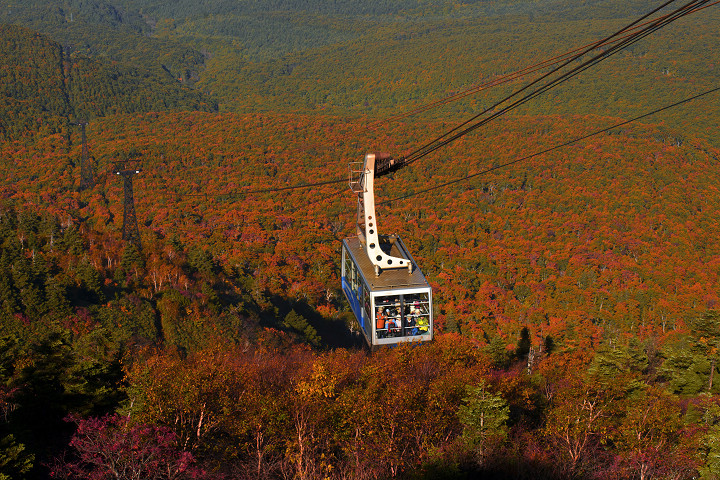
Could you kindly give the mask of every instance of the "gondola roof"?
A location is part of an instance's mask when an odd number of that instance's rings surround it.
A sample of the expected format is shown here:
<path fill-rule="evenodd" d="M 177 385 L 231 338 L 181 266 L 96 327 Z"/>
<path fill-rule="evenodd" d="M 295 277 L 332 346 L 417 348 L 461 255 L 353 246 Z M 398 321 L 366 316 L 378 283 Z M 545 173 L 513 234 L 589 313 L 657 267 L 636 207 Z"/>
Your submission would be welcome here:
<path fill-rule="evenodd" d="M 383 269 L 378 277 L 376 276 L 374 266 L 368 257 L 364 246 L 360 241 L 359 237 L 351 237 L 344 240 L 353 259 L 368 283 L 371 290 L 375 291 L 382 290 L 401 290 L 411 288 L 419 288 L 428 287 L 428 283 L 423 274 L 399 238 L 395 236 L 395 241 L 391 243 L 389 236 L 382 235 L 380 241 L 390 249 L 387 253 L 393 256 L 406 259 L 413 264 L 413 269 L 411 274 L 407 268 Z"/>

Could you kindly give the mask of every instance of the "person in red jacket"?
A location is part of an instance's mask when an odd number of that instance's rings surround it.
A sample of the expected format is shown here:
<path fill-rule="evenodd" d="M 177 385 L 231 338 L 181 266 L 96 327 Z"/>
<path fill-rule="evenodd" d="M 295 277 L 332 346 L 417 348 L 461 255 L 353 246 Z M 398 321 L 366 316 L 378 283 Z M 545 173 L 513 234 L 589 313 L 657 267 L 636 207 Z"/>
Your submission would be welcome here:
<path fill-rule="evenodd" d="M 377 333 L 379 338 L 384 335 L 384 331 L 386 327 L 386 317 L 383 311 L 382 307 L 378 307 L 377 311 L 376 326 Z"/>

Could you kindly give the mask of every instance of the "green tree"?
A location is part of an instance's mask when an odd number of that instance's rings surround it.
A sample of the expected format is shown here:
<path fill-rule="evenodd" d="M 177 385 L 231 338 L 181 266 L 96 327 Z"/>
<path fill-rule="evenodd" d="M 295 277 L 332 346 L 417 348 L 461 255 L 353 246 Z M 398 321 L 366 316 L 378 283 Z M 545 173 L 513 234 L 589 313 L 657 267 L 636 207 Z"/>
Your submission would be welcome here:
<path fill-rule="evenodd" d="M 507 349 L 507 344 L 502 337 L 498 335 L 494 335 L 488 340 L 488 344 L 484 348 L 485 352 L 492 358 L 494 366 L 498 368 L 507 368 L 510 364 L 512 360 L 512 356 L 513 352 Z"/>
<path fill-rule="evenodd" d="M 62 242 L 62 246 L 66 251 L 75 255 L 79 255 L 83 252 L 84 248 L 82 239 L 80 233 L 77 228 L 73 223 L 63 232 Z"/>
<path fill-rule="evenodd" d="M 17 301 L 18 293 L 12 281 L 9 270 L 0 266 L 0 311 L 5 315 L 11 315 L 19 311 L 19 306 Z"/>
<path fill-rule="evenodd" d="M 710 365 L 707 384 L 707 390 L 712 391 L 715 378 L 715 372 L 720 354 L 720 312 L 714 310 L 707 312 L 701 316 L 694 319 L 691 323 L 691 333 L 696 340 L 696 349 L 700 355 L 704 357 Z"/>
<path fill-rule="evenodd" d="M 530 351 L 532 345 L 531 343 L 530 332 L 527 327 L 523 327 L 520 333 L 520 337 L 517 344 L 515 355 L 520 359 L 526 358 Z"/>
<path fill-rule="evenodd" d="M 105 298 L 102 287 L 102 277 L 98 271 L 87 261 L 82 261 L 77 268 L 77 277 L 85 291 L 86 295 L 82 295 L 85 298 L 72 300 L 79 300 L 88 301 L 87 296 L 93 296 L 96 303 L 104 302 Z M 87 295 L 88 292 L 92 295 Z"/>
<path fill-rule="evenodd" d="M 215 270 L 214 262 L 211 254 L 203 249 L 198 247 L 191 250 L 188 256 L 188 264 L 193 271 L 205 278 L 210 278 Z"/>
<path fill-rule="evenodd" d="M 34 278 L 32 266 L 29 260 L 21 256 L 13 265 L 12 275 L 15 287 L 18 290 L 24 314 L 32 319 L 37 319 L 45 312 L 45 301 L 43 297 L 42 291 L 36 283 L 36 279 Z"/>
<path fill-rule="evenodd" d="M 700 457 L 703 462 L 699 469 L 702 479 L 707 480 L 715 480 L 720 478 L 720 405 L 711 402 L 704 411 L 701 419 L 707 428 L 702 438 L 702 446 L 700 450 Z"/>
<path fill-rule="evenodd" d="M 133 276 L 138 277 L 140 272 L 144 267 L 144 261 L 141 253 L 137 246 L 132 242 L 128 242 L 125 246 L 122 255 L 119 268 L 115 271 L 115 280 L 121 283 L 130 282 Z"/>
<path fill-rule="evenodd" d="M 509 418 L 509 407 L 503 398 L 490 392 L 483 381 L 477 385 L 467 387 L 467 394 L 458 410 L 458 417 L 463 427 L 462 438 L 468 447 L 476 453 L 477 460 L 480 465 L 484 463 L 488 450 L 507 438 L 507 422 Z"/>
<path fill-rule="evenodd" d="M 642 387 L 641 377 L 648 367 L 648 359 L 641 343 L 634 339 L 624 342 L 620 340 L 613 339 L 602 346 L 595 355 L 588 369 L 589 376 L 600 385 L 611 385 L 622 386 L 629 393 Z"/>
<path fill-rule="evenodd" d="M 35 457 L 33 454 L 26 452 L 25 445 L 17 442 L 14 436 L 11 434 L 0 439 L 0 480 L 23 480 L 32 469 Z"/>
<path fill-rule="evenodd" d="M 66 287 L 60 279 L 56 277 L 47 277 L 45 284 L 45 291 L 47 310 L 52 317 L 56 319 L 61 319 L 70 314 L 70 303 L 67 298 L 67 292 Z"/>
<path fill-rule="evenodd" d="M 720 393 L 720 382 L 716 381 L 716 372 L 720 355 L 720 312 L 712 310 L 690 321 L 690 334 L 665 348 L 663 352 L 666 359 L 660 370 L 661 375 L 667 380 L 670 387 L 676 394 L 693 395 L 705 391 L 712 393 Z"/>
<path fill-rule="evenodd" d="M 682 419 L 682 409 L 676 398 L 659 387 L 648 387 L 642 391 L 628 398 L 617 426 L 609 435 L 620 457 L 620 462 L 633 478 L 645 479 L 666 477 L 673 478 L 688 478 L 694 473 L 695 461 L 692 454 L 688 452 L 684 445 L 690 437 Z M 675 475 L 668 475 L 671 471 Z"/>
<path fill-rule="evenodd" d="M 285 317 L 283 321 L 283 325 L 297 333 L 307 342 L 314 346 L 320 346 L 322 339 L 318 334 L 316 329 L 311 325 L 308 322 L 304 317 L 293 310 L 291 310 Z"/>

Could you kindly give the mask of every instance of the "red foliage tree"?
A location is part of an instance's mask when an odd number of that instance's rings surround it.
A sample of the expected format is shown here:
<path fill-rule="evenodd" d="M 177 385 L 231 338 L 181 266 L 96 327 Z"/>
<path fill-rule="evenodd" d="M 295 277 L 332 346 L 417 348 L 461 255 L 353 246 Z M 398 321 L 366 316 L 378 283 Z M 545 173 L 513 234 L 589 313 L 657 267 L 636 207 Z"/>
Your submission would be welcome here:
<path fill-rule="evenodd" d="M 131 424 L 126 416 L 115 415 L 98 418 L 82 419 L 71 415 L 68 420 L 77 424 L 77 430 L 70 443 L 74 451 L 68 458 L 58 459 L 52 471 L 53 478 L 100 480 L 110 479 L 174 480 L 204 478 L 203 472 L 194 466 L 193 456 L 188 452 L 180 450 L 176 445 L 176 436 L 169 428 L 140 424 Z"/>

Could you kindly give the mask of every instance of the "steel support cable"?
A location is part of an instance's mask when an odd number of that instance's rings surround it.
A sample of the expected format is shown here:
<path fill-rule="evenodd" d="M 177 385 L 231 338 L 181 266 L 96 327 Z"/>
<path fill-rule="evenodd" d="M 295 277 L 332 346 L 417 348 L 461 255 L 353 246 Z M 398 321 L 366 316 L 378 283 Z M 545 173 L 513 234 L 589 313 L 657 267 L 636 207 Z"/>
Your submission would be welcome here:
<path fill-rule="evenodd" d="M 271 193 L 290 190 L 335 184 L 342 182 L 346 182 L 348 178 L 338 178 L 324 181 L 301 184 L 288 186 L 267 188 L 263 189 L 251 190 L 234 194 L 219 195 L 222 196 L 226 196 L 231 197 L 235 195 L 240 195 L 244 196 L 252 194 Z"/>
<path fill-rule="evenodd" d="M 323 195 L 310 201 L 304 202 L 305 203 L 300 202 L 296 205 L 292 207 L 285 208 L 281 205 L 274 205 L 267 209 L 269 210 L 274 210 L 280 208 L 277 213 L 292 213 L 300 210 L 312 205 L 323 202 L 330 199 L 334 198 L 347 191 L 347 189 L 343 187 L 343 188 L 333 190 L 332 192 Z M 343 179 L 343 181 L 347 181 L 347 179 Z"/>
<path fill-rule="evenodd" d="M 623 49 L 678 19 L 720 2 L 716 1 L 706 6 L 710 0 L 693 0 L 672 12 L 652 20 L 640 23 L 647 18 L 677 0 L 668 0 L 667 2 L 610 36 L 586 46 L 580 54 L 574 55 L 560 66 L 524 87 L 435 140 L 427 144 L 427 148 L 423 150 L 422 147 L 401 160 L 403 166 L 408 165 L 428 154 L 480 127 L 492 120 L 557 86 Z M 433 143 L 477 119 L 484 114 L 590 52 L 598 48 L 610 44 L 615 44 L 606 50 L 540 87 L 517 101 L 475 124 L 471 125 L 452 136 L 433 146 Z M 468 177 L 422 191 L 429 191 L 489 172 L 580 141 L 590 137 L 695 99 L 718 90 L 718 88 L 645 114 L 539 153 L 498 166 Z M 244 192 L 240 195 L 254 193 L 265 193 L 339 183 L 347 180 L 341 178 L 322 182 Z M 316 203 L 340 194 L 339 190 L 314 201 Z M 642 29 L 619 38 L 615 37 L 638 28 Z"/>
<path fill-rule="evenodd" d="M 392 121 L 400 120 L 432 109 L 436 107 L 451 103 L 484 90 L 516 80 L 525 76 L 553 65 L 560 63 L 570 56 L 587 47 L 594 44 L 587 44 L 556 56 L 526 67 L 511 73 L 472 87 L 444 98 L 418 107 L 405 113 L 394 116 L 375 122 L 371 127 Z M 643 24 L 633 27 L 633 29 L 640 28 Z M 621 40 L 616 39 L 607 43 L 611 43 Z"/>
<path fill-rule="evenodd" d="M 429 147 L 412 157 L 405 159 L 404 165 L 408 165 L 461 137 L 485 125 L 491 121 L 525 103 L 577 75 L 583 71 L 615 53 L 618 50 L 613 50 L 595 58 L 575 69 L 568 75 L 558 79 L 554 80 L 537 90 L 486 118 L 471 125 L 448 138 Z M 640 38 L 633 40 L 637 42 Z"/>
<path fill-rule="evenodd" d="M 553 80 L 528 96 L 528 98 L 523 100 L 523 103 L 535 97 L 573 77 L 629 46 L 639 41 L 643 38 L 651 34 L 676 20 L 696 11 L 696 8 L 691 10 L 679 12 L 675 15 L 663 19 L 645 29 L 632 35 L 593 58 L 587 61 L 569 72 L 561 78 Z M 701 3 L 706 3 L 710 0 L 697 0 Z"/>
<path fill-rule="evenodd" d="M 243 197 L 254 194 L 273 193 L 283 191 L 313 187 L 335 184 L 348 181 L 348 178 L 338 178 L 325 181 L 316 182 L 279 187 L 273 187 L 261 189 L 251 190 L 234 193 L 221 194 L 211 195 L 216 198 L 230 198 Z M 207 194 L 181 194 L 176 194 L 185 197 L 207 197 Z"/>
<path fill-rule="evenodd" d="M 546 84 L 512 104 L 496 112 L 492 115 L 468 127 L 445 140 L 441 140 L 451 133 L 469 124 L 484 114 L 506 101 L 518 92 L 497 103 L 497 104 L 456 127 L 440 137 L 420 148 L 401 160 L 402 166 L 409 164 L 481 126 L 528 101 L 580 73 L 584 70 L 607 58 L 621 49 L 635 42 L 665 25 L 689 13 L 683 11 L 687 6 L 680 9 L 670 16 L 631 36 L 622 43 L 617 45 Z"/>
<path fill-rule="evenodd" d="M 399 159 L 403 166 L 410 164 L 511 110 L 578 74 L 606 58 L 677 19 L 716 4 L 720 2 L 719 0 L 703 6 L 710 0 L 694 0 L 675 11 L 653 20 L 640 23 L 647 18 L 677 0 L 668 0 L 667 2 L 615 33 L 603 39 L 520 70 L 503 78 L 510 78 L 497 84 L 505 83 L 521 76 L 558 63 L 572 53 L 582 50 L 582 52 L 571 56 L 561 65 L 496 103 L 490 107 L 409 154 Z M 494 109 L 593 50 L 612 43 L 616 45 L 588 61 L 519 100 L 475 124 L 442 141 L 445 137 L 476 120 L 486 113 Z M 271 193 L 340 183 L 346 181 L 345 177 L 325 181 L 308 183 L 282 187 L 276 187 L 226 194 L 216 195 L 216 197 L 230 198 L 247 196 L 253 194 Z M 638 32 L 615 38 L 623 33 L 635 30 L 644 26 L 649 26 Z M 207 194 L 177 194 L 187 197 L 207 197 Z M 480 87 L 487 88 L 494 85 L 494 80 Z M 475 92 L 470 92 L 461 96 L 466 96 Z"/>
<path fill-rule="evenodd" d="M 566 81 L 624 48 L 677 19 L 692 12 L 684 11 L 696 5 L 709 2 L 709 0 L 694 0 L 677 10 L 671 13 L 647 23 L 646 27 L 639 31 L 626 37 L 605 51 L 547 83 L 518 100 L 474 124 L 470 124 L 487 112 L 493 109 L 577 59 L 598 47 L 609 43 L 611 39 L 626 31 L 653 13 L 676 0 L 669 0 L 664 4 L 609 37 L 594 43 L 580 54 L 573 56 L 559 67 L 537 79 L 469 120 L 459 125 L 405 157 L 400 158 L 400 165 L 394 169 L 409 165 L 423 157 L 480 127 L 500 116 Z M 331 180 L 281 187 L 252 190 L 235 194 L 220 195 L 219 197 L 229 198 L 254 194 L 271 193 L 340 183 L 346 181 L 346 177 Z M 449 134 L 470 123 L 468 127 L 443 140 L 441 140 Z"/>
<path fill-rule="evenodd" d="M 271 212 L 278 214 L 290 214 L 305 209 L 309 206 L 314 205 L 339 196 L 346 191 L 346 188 L 336 189 L 329 193 L 321 196 L 305 203 L 302 203 L 286 209 L 283 204 L 267 206 L 269 205 L 264 205 L 265 209 L 261 209 L 264 213 Z M 239 222 L 230 222 L 225 221 L 221 222 L 213 222 L 213 226 L 236 227 Z M 222 197 L 222 195 L 217 196 L 210 196 L 216 198 Z M 192 195 L 182 195 L 185 196 L 194 196 Z"/>
<path fill-rule="evenodd" d="M 679 18 L 692 12 L 698 6 L 706 3 L 710 0 L 693 0 L 687 4 L 668 15 L 663 16 L 660 21 L 654 21 L 648 26 L 605 51 L 562 75 L 500 110 L 488 117 L 474 124 L 472 122 L 533 86 L 539 83 L 599 46 L 607 42 L 676 0 L 670 0 L 611 36 L 597 42 L 579 54 L 575 55 L 558 67 L 547 73 L 476 115 L 398 160 L 403 166 L 411 164 L 424 156 L 461 137 L 522 104 L 580 73 L 583 70 L 590 67 L 647 35 Z"/>
<path fill-rule="evenodd" d="M 595 49 L 620 40 L 632 34 L 612 40 L 608 40 L 623 32 L 630 32 L 659 19 L 653 19 L 640 24 L 637 20 L 622 30 L 609 37 L 577 48 L 509 74 L 498 78 L 443 99 L 421 106 L 406 113 L 375 122 L 367 128 L 371 131 L 377 130 L 381 124 L 391 121 L 396 121 L 436 107 L 450 103 L 488 88 L 507 83 L 547 67 L 563 62 L 568 56 L 573 55 L 565 64 L 548 73 L 549 75 L 576 59 Z M 522 91 L 522 89 L 503 99 L 466 122 L 455 127 L 457 129 L 490 111 Z M 671 0 L 644 16 L 640 20 L 644 19 L 673 2 L 675 0 Z M 541 80 L 545 77 L 541 77 L 535 81 Z M 402 166 L 395 166 L 395 170 Z M 575 55 L 581 50 L 585 51 Z M 525 87 L 527 89 L 532 83 Z"/>
<path fill-rule="evenodd" d="M 441 141 L 437 141 L 444 137 L 439 137 L 435 144 L 428 144 L 424 150 L 417 149 L 414 156 L 406 157 L 404 164 L 409 164 L 466 134 L 511 110 L 525 103 L 535 97 L 566 81 L 617 52 L 673 21 L 689 13 L 684 11 L 685 6 L 660 21 L 629 37 L 624 41 L 587 61 L 546 84 L 522 98 L 496 112 L 492 115 L 466 128 L 448 139 Z M 444 135 L 445 136 L 476 119 L 489 110 L 489 109 L 465 122 Z M 495 105 L 503 104 L 504 100 Z"/>
<path fill-rule="evenodd" d="M 291 208 L 281 211 L 284 213 L 293 213 L 308 206 L 323 202 L 325 201 L 339 196 L 343 193 L 349 191 L 345 188 L 340 188 L 342 189 L 337 189 L 314 200 L 300 205 L 297 205 Z M 344 181 L 348 181 L 345 178 Z"/>
<path fill-rule="evenodd" d="M 610 36 L 574 51 L 581 50 L 581 53 L 574 55 L 558 67 L 544 75 L 467 121 L 457 126 L 442 136 L 430 142 L 426 146 L 416 150 L 401 160 L 402 166 L 409 165 L 419 159 L 511 110 L 580 73 L 584 70 L 667 24 L 687 14 L 695 12 L 698 4 L 706 3 L 710 0 L 694 0 L 674 12 L 670 13 L 651 21 L 640 23 L 647 18 L 677 0 L 668 0 L 667 2 Z M 487 112 L 493 109 L 561 69 L 575 60 L 600 47 L 614 42 L 620 42 L 608 50 L 594 57 L 580 66 L 573 69 L 528 95 L 481 121 L 438 143 L 442 138 L 477 119 Z M 346 181 L 345 177 L 331 180 L 288 186 L 254 190 L 232 194 L 223 195 L 226 199 L 235 196 L 246 196 L 252 194 L 270 193 L 339 183 Z M 629 31 L 639 28 L 644 25 L 649 25 L 638 32 L 613 40 L 620 35 Z M 557 56 L 545 62 L 541 62 L 535 65 L 541 65 L 557 58 Z M 531 66 L 520 71 L 535 67 Z"/>
<path fill-rule="evenodd" d="M 511 73 L 472 87 L 444 98 L 417 107 L 405 113 L 389 117 L 371 124 L 370 128 L 375 128 L 379 125 L 393 121 L 397 121 L 432 109 L 436 107 L 451 103 L 489 88 L 507 83 L 548 67 L 560 63 L 569 56 L 594 44 L 586 44 L 564 53 L 529 66 Z M 695 8 L 687 13 L 694 13 L 719 3 L 719 0 L 709 4 Z M 634 26 L 626 31 L 630 32 L 657 20 L 655 19 Z M 629 32 L 626 36 L 615 39 L 597 47 L 599 48 L 612 43 L 615 43 L 633 34 Z"/>
<path fill-rule="evenodd" d="M 647 117 L 692 101 L 715 92 L 720 91 L 720 86 L 696 95 L 630 119 L 582 136 L 533 154 L 498 165 L 493 166 L 479 172 L 462 177 L 448 182 L 415 192 L 377 203 L 377 205 L 382 205 L 426 193 L 465 181 L 469 179 L 495 171 L 530 159 L 574 144 L 609 131 L 616 128 L 632 123 Z"/>

